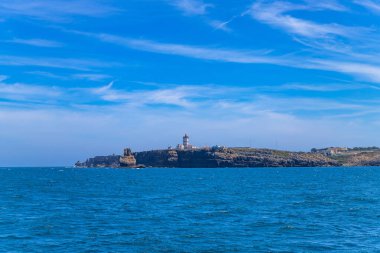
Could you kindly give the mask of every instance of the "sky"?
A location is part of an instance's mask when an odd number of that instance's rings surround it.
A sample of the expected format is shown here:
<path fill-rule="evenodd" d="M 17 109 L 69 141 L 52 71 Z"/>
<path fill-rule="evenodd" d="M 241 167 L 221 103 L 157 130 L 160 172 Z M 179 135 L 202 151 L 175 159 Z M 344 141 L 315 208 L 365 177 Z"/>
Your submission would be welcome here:
<path fill-rule="evenodd" d="M 380 0 L 319 0 L 278 1 L 250 0 L 127 0 L 0 0 L 0 166 L 68 166 L 95 155 L 120 154 L 125 146 L 135 151 L 166 148 L 180 143 L 184 133 L 189 134 L 191 143 L 196 146 L 215 145 L 283 149 L 295 151 L 307 151 L 314 147 L 345 146 L 380 146 L 380 32 Z"/>

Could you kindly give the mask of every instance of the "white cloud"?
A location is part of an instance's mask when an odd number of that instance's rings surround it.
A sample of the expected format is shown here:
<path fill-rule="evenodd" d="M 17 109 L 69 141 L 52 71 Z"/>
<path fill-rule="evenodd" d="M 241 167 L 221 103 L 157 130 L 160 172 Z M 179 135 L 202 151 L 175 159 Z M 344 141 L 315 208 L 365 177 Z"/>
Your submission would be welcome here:
<path fill-rule="evenodd" d="M 108 84 L 104 86 L 98 88 L 88 89 L 92 92 L 96 94 L 104 95 L 104 94 L 109 92 L 112 87 L 114 83 L 113 81 Z M 85 90 L 89 90 L 87 89 L 82 89 Z"/>
<path fill-rule="evenodd" d="M 50 40 L 40 39 L 22 39 L 17 38 L 10 40 L 6 40 L 5 42 L 20 44 L 31 45 L 29 46 L 45 47 L 49 47 L 53 48 L 58 47 L 62 47 L 63 45 L 62 43 Z"/>
<path fill-rule="evenodd" d="M 326 10 L 339 11 L 348 11 L 348 8 L 337 1 L 335 0 L 321 0 L 317 1 L 313 0 L 305 0 L 305 1 L 310 8 Z"/>
<path fill-rule="evenodd" d="M 345 91 L 350 90 L 369 89 L 373 89 L 377 90 L 380 89 L 375 87 L 377 86 L 366 85 L 358 83 L 342 83 L 338 84 L 334 83 L 326 84 L 312 84 L 294 83 L 290 83 L 292 84 L 288 84 L 277 86 L 272 87 L 268 86 L 262 87 L 265 91 L 265 89 L 278 91 L 285 90 L 298 90 L 311 91 L 324 92 Z"/>
<path fill-rule="evenodd" d="M 310 113 L 315 112 L 321 112 L 326 111 L 327 113 L 332 110 L 353 111 L 360 111 L 369 109 L 369 107 L 360 103 L 356 102 L 351 102 L 337 101 L 333 99 L 329 99 L 298 97 L 288 97 L 284 98 L 280 97 L 275 97 L 266 95 L 264 96 L 258 96 L 257 103 L 258 107 L 262 110 L 270 110 L 274 112 L 281 113 L 287 113 L 291 114 L 300 111 L 306 111 Z M 340 113 L 334 113 L 335 116 Z"/>
<path fill-rule="evenodd" d="M 232 16 L 232 17 L 225 21 L 222 21 L 213 19 L 208 21 L 208 24 L 215 29 L 220 30 L 226 31 L 227 32 L 231 32 L 232 30 L 228 25 L 237 19 L 243 17 L 247 15 L 247 11 L 245 11 L 241 13 L 242 14 Z"/>
<path fill-rule="evenodd" d="M 53 73 L 45 71 L 29 71 L 25 73 L 29 74 L 36 75 L 45 77 L 50 78 L 56 79 L 67 80 L 69 79 L 67 75 L 60 75 Z"/>
<path fill-rule="evenodd" d="M 368 0 L 354 0 L 354 4 L 355 3 L 364 7 L 374 12 L 379 13 L 380 13 L 380 1 Z"/>
<path fill-rule="evenodd" d="M 49 106 L 66 107 L 68 104 L 80 106 L 90 106 L 98 103 L 111 102 L 110 107 L 119 105 L 137 107 L 144 107 L 152 105 L 164 105 L 175 106 L 185 108 L 191 108 L 199 104 L 192 101 L 193 99 L 205 98 L 206 94 L 208 95 L 212 94 L 212 88 L 208 87 L 185 86 L 181 86 L 173 88 L 162 88 L 151 90 L 137 90 L 129 91 L 113 88 L 114 81 L 107 85 L 94 88 L 67 88 L 48 85 L 40 85 L 17 83 L 8 83 L 0 82 L 0 99 L 4 99 L 11 100 L 9 106 L 22 106 L 28 104 L 32 101 L 39 107 Z"/>
<path fill-rule="evenodd" d="M 16 100 L 22 103 L 27 103 L 31 101 L 37 102 L 40 101 L 47 101 L 53 98 L 57 98 L 61 93 L 56 88 L 43 86 L 29 85 L 20 83 L 8 84 L 0 82 L 0 98 L 12 100 Z"/>
<path fill-rule="evenodd" d="M 60 22 L 65 22 L 69 20 L 71 16 L 103 17 L 119 11 L 117 9 L 103 4 L 99 1 L 93 0 L 94 1 L 88 0 L 51 0 L 47 1 L 43 0 L 31 0 L 27 1 L 21 0 L 2 0 L 0 3 L 0 14 L 4 17 L 21 16 L 44 20 Z"/>
<path fill-rule="evenodd" d="M 77 106 L 91 110 L 106 102 L 105 108 L 111 107 L 143 108 L 147 109 L 159 105 L 176 106 L 179 111 L 195 112 L 207 115 L 213 115 L 217 112 L 222 115 L 230 115 L 251 116 L 269 113 L 293 114 L 300 111 L 311 112 L 317 112 L 328 115 L 330 110 L 340 110 L 342 115 L 351 112 L 377 112 L 378 103 L 374 101 L 336 101 L 332 99 L 324 99 L 305 97 L 283 97 L 280 92 L 284 89 L 301 89 L 315 91 L 333 91 L 337 89 L 320 88 L 319 86 L 291 85 L 280 86 L 277 90 L 266 86 L 251 88 L 233 87 L 225 88 L 220 86 L 210 85 L 177 85 L 171 88 L 162 87 L 146 90 L 141 89 L 129 90 L 114 87 L 114 82 L 110 82 L 108 85 L 91 88 L 71 88 L 13 83 L 0 83 L 0 98 L 13 100 L 13 105 L 22 105 L 32 100 L 40 107 L 53 105 L 58 107 Z M 379 87 L 359 85 L 351 88 L 374 90 L 379 90 Z"/>
<path fill-rule="evenodd" d="M 206 3 L 202 0 L 169 0 L 169 3 L 174 6 L 178 9 L 182 11 L 185 15 L 190 16 L 206 16 L 208 8 L 209 9 L 215 7 L 213 6 L 215 5 Z M 215 19 L 205 17 L 203 20 L 206 24 L 212 27 L 213 29 L 227 32 L 231 32 L 233 30 L 228 27 L 228 24 L 237 18 L 242 16 L 244 15 L 236 15 L 226 21 L 223 21 Z"/>
<path fill-rule="evenodd" d="M 347 61 L 329 60 L 318 60 L 316 59 L 312 61 L 319 67 L 317 68 L 321 69 L 345 73 L 363 78 L 367 80 L 375 82 L 380 84 L 380 66 L 363 63 L 351 62 Z"/>
<path fill-rule="evenodd" d="M 105 62 L 93 59 L 86 59 L 64 58 L 51 58 L 33 57 L 29 57 L 6 55 L 0 55 L 0 65 L 13 66 L 34 66 L 54 68 L 70 69 L 79 70 L 90 70 L 91 68 L 108 67 L 120 66 L 120 63 L 115 63 Z"/>
<path fill-rule="evenodd" d="M 210 88 L 195 86 L 178 86 L 174 88 L 168 89 L 162 89 L 148 90 L 142 91 L 140 90 L 127 92 L 127 91 L 112 88 L 114 82 L 112 82 L 107 85 L 99 88 L 91 89 L 90 91 L 100 96 L 100 98 L 106 101 L 116 102 L 138 106 L 143 106 L 153 104 L 161 104 L 177 106 L 185 108 L 189 108 L 195 105 L 190 101 L 195 98 L 199 98 L 204 96 L 201 91 L 208 91 Z"/>
<path fill-rule="evenodd" d="M 41 76 L 54 79 L 67 80 L 73 80 L 77 79 L 81 80 L 98 81 L 104 81 L 104 80 L 112 78 L 112 76 L 106 74 L 90 73 L 81 73 L 75 74 L 59 75 L 54 73 L 43 71 L 29 71 L 25 73 Z"/>
<path fill-rule="evenodd" d="M 286 2 L 280 2 L 278 1 L 266 4 L 260 1 L 253 4 L 250 11 L 251 16 L 259 21 L 278 28 L 282 29 L 291 34 L 312 38 L 327 38 L 333 36 L 351 37 L 357 34 L 357 28 L 353 27 L 349 27 L 333 23 L 331 24 L 321 24 L 306 20 L 294 17 L 286 13 L 291 11 L 312 10 L 317 7 L 322 8 L 322 7 L 332 9 L 331 5 L 323 4 L 325 5 L 320 4 L 316 6 L 295 4 Z"/>
<path fill-rule="evenodd" d="M 365 58 L 369 59 L 374 63 L 375 57 L 367 52 L 379 52 L 378 42 L 379 38 L 377 31 L 374 27 L 349 26 L 340 24 L 335 22 L 327 23 L 321 23 L 303 18 L 294 17 L 297 15 L 292 12 L 298 12 L 304 14 L 309 14 L 306 12 L 337 11 L 348 11 L 345 6 L 341 5 L 335 1 L 312 1 L 307 0 L 306 3 L 301 3 L 297 4 L 290 2 L 276 1 L 270 2 L 258 1 L 252 5 L 250 10 L 246 13 L 258 21 L 283 31 L 290 35 L 293 40 L 303 45 L 315 55 L 322 55 L 322 58 L 327 57 L 345 57 L 347 61 L 354 61 Z"/>
<path fill-rule="evenodd" d="M 224 49 L 213 47 L 198 46 L 177 44 L 165 43 L 148 40 L 134 39 L 107 34 L 98 34 L 73 31 L 67 31 L 77 34 L 92 37 L 104 42 L 110 43 L 142 51 L 180 56 L 205 60 L 210 60 L 224 62 L 248 64 L 270 64 L 296 68 L 323 70 L 342 73 L 357 77 L 374 82 L 380 82 L 380 77 L 379 73 L 380 67 L 376 64 L 355 62 L 362 59 L 351 58 L 347 59 L 337 58 L 329 60 L 323 60 L 314 56 L 294 56 L 290 55 L 282 56 L 277 56 L 271 55 L 269 50 L 265 51 L 240 50 L 228 49 Z"/>
<path fill-rule="evenodd" d="M 208 22 L 210 26 L 217 30 L 221 30 L 223 31 L 230 32 L 233 30 L 229 28 L 228 25 L 232 20 L 224 21 L 215 20 L 211 20 Z"/>
<path fill-rule="evenodd" d="M 171 0 L 171 4 L 180 10 L 186 15 L 202 15 L 206 14 L 208 8 L 212 7 L 213 5 L 203 2 L 203 0 Z"/>
<path fill-rule="evenodd" d="M 75 74 L 71 76 L 74 78 L 79 79 L 83 79 L 93 81 L 103 81 L 103 80 L 111 78 L 111 76 L 109 75 L 104 74 L 86 73 L 83 73 L 79 74 Z"/>
<path fill-rule="evenodd" d="M 326 24 L 322 24 L 292 16 L 289 12 L 296 11 L 315 11 L 322 10 L 345 11 L 344 7 L 339 5 L 335 2 L 317 1 L 308 1 L 308 4 L 296 4 L 277 1 L 269 3 L 264 3 L 259 1 L 252 5 L 250 15 L 259 21 L 283 30 L 292 35 L 294 40 L 309 48 L 314 53 L 314 57 L 304 56 L 303 63 L 297 65 L 304 68 L 319 69 L 347 74 L 365 80 L 380 83 L 380 69 L 378 60 L 376 56 L 380 49 L 378 45 L 379 38 L 374 28 L 354 27 L 345 26 L 334 23 Z M 372 5 L 374 1 L 360 1 L 360 4 L 368 6 L 369 2 L 374 9 L 377 5 Z"/>
<path fill-rule="evenodd" d="M 246 63 L 265 63 L 282 64 L 286 65 L 287 61 L 283 59 L 267 56 L 268 50 L 264 51 L 244 50 L 239 50 L 225 49 L 188 45 L 164 43 L 149 40 L 135 39 L 107 34 L 98 34 L 73 31 L 70 32 L 91 37 L 96 38 L 101 41 L 118 45 L 138 50 L 159 53 L 183 56 L 193 58 L 221 61 L 225 62 Z"/>

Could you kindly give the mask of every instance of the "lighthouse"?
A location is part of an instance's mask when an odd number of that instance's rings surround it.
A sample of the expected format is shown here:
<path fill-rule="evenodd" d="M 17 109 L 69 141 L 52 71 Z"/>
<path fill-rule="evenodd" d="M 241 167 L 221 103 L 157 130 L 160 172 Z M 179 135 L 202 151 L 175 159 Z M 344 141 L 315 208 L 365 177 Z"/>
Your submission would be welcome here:
<path fill-rule="evenodd" d="M 183 143 L 184 149 L 189 149 L 190 147 L 189 141 L 189 137 L 186 133 L 183 137 Z"/>
<path fill-rule="evenodd" d="M 183 142 L 182 144 L 178 144 L 177 146 L 177 150 L 192 150 L 197 148 L 195 147 L 189 143 L 189 137 L 186 133 L 183 137 Z"/>

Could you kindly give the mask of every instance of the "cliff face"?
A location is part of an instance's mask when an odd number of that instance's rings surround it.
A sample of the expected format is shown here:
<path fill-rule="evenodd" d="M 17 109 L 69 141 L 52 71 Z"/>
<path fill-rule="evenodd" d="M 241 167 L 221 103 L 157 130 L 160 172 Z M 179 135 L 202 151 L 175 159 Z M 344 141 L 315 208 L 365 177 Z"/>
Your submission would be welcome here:
<path fill-rule="evenodd" d="M 134 155 L 138 164 L 141 164 L 145 166 L 158 167 L 177 167 L 178 163 L 178 154 L 176 150 L 157 150 L 153 151 L 147 151 L 134 153 Z"/>
<path fill-rule="evenodd" d="M 270 150 L 243 148 L 228 148 L 230 149 L 208 150 L 191 150 L 187 151 L 179 150 L 166 150 L 139 152 L 134 154 L 138 164 L 144 164 L 145 166 L 158 167 L 205 168 L 224 167 L 304 167 L 327 166 L 340 166 L 339 162 L 320 154 L 290 152 Z"/>
<path fill-rule="evenodd" d="M 121 156 L 119 155 L 111 155 L 109 156 L 95 156 L 94 158 L 90 158 L 88 159 L 84 162 L 79 162 L 79 161 L 74 165 L 77 167 L 120 167 L 120 161 L 119 161 Z"/>
<path fill-rule="evenodd" d="M 229 167 L 316 167 L 339 166 L 380 166 L 380 151 L 350 152 L 331 156 L 317 153 L 292 152 L 264 149 L 242 148 L 219 148 L 216 149 L 178 150 L 156 150 L 132 153 L 130 149 L 124 149 L 124 156 L 111 155 L 113 156 L 99 156 L 89 159 L 85 162 L 80 162 L 76 163 L 76 167 L 168 167 L 191 168 L 206 168 Z"/>
<path fill-rule="evenodd" d="M 341 155 L 335 157 L 335 159 L 339 160 L 344 166 L 380 166 L 380 151 L 375 151 L 377 152 L 359 152 L 351 154 Z"/>

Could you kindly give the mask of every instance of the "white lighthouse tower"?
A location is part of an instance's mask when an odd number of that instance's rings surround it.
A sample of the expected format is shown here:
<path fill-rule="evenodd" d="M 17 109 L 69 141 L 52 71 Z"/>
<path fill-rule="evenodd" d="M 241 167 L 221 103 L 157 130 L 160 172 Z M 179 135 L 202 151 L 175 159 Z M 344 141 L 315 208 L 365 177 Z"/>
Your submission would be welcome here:
<path fill-rule="evenodd" d="M 183 143 L 184 149 L 189 149 L 190 147 L 189 141 L 189 137 L 186 133 L 183 137 Z"/>
<path fill-rule="evenodd" d="M 177 147 L 178 150 L 191 150 L 195 148 L 190 144 L 189 139 L 189 137 L 186 133 L 183 137 L 183 142 L 182 144 L 178 144 Z"/>

